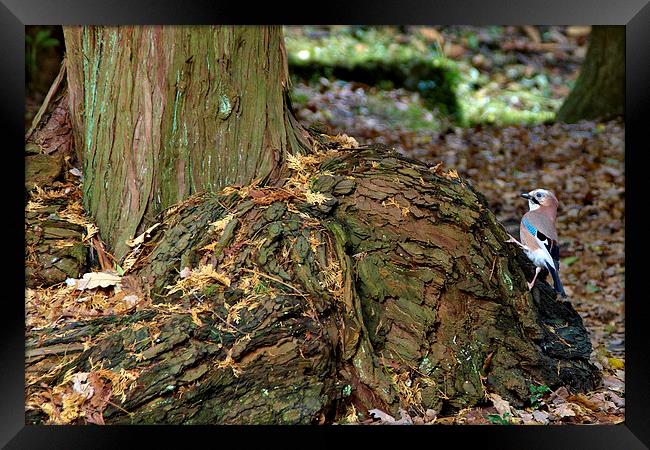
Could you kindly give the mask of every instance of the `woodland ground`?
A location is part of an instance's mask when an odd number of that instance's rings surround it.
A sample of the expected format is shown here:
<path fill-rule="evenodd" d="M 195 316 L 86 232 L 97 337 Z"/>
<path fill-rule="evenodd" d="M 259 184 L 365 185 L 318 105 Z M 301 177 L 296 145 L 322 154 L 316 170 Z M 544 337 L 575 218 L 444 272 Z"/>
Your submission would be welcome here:
<path fill-rule="evenodd" d="M 392 87 L 381 89 L 350 80 L 294 78 L 293 104 L 296 115 L 306 127 L 316 125 L 330 134 L 346 133 L 361 143 L 383 142 L 407 156 L 454 169 L 484 195 L 499 220 L 513 236 L 518 236 L 518 222 L 528 206 L 518 194 L 541 186 L 553 190 L 559 198 L 558 227 L 562 257 L 560 273 L 569 298 L 590 332 L 593 346 L 592 361 L 602 371 L 603 385 L 595 391 L 584 394 L 571 393 L 562 388 L 554 392 L 530 392 L 535 407 L 517 411 L 498 397 L 487 398 L 484 406 L 465 410 L 447 418 L 406 411 L 397 419 L 377 411 L 375 419 L 360 420 L 353 409 L 343 423 L 619 423 L 625 419 L 624 286 L 624 123 L 620 120 L 571 124 L 538 123 L 551 118 L 572 86 L 585 53 L 588 31 L 581 27 L 443 27 L 408 27 L 390 30 L 391 38 L 412 45 L 436 48 L 458 64 L 464 77 L 475 80 L 463 101 L 474 106 L 470 117 L 473 127 L 460 127 L 442 112 L 425 107 L 419 93 Z M 131 308 L 124 299 L 99 295 L 81 295 L 62 284 L 48 289 L 29 289 L 27 293 L 27 331 L 56 322 L 123 312 Z M 79 178 L 67 172 L 63 179 L 31 195 L 27 210 L 56 197 L 66 205 L 69 216 L 81 220 Z M 316 41 L 335 33 L 355 33 L 348 27 L 287 28 L 288 39 L 297 42 Z M 27 123 L 44 93 L 34 89 L 27 100 Z M 517 124 L 524 116 L 526 125 Z M 55 59 L 55 50 L 48 50 Z"/>

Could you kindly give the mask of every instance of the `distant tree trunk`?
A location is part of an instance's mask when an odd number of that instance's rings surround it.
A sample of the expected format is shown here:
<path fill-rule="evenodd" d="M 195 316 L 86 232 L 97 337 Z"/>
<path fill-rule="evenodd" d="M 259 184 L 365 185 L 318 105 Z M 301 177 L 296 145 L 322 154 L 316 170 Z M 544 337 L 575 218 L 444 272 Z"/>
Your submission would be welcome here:
<path fill-rule="evenodd" d="M 625 26 L 593 26 L 590 38 L 588 51 L 579 76 L 573 89 L 565 101 L 557 115 L 557 121 L 572 123 L 583 119 L 607 119 L 624 114 L 625 94 Z"/>
<path fill-rule="evenodd" d="M 147 209 L 174 205 L 158 218 L 162 223 L 122 281 L 125 292 L 153 301 L 137 312 L 30 331 L 27 338 L 28 399 L 52 385 L 56 390 L 42 393 L 47 406 L 29 410 L 28 423 L 84 421 L 71 398 L 84 402 L 77 392 L 61 405 L 50 399 L 71 387 L 70 375 L 100 370 L 132 376 L 132 384 L 113 381 L 111 389 L 124 394 L 98 413 L 106 423 L 328 423 L 342 416 L 352 404 L 361 414 L 374 407 L 396 414 L 399 406 L 423 413 L 426 409 L 463 408 L 483 402 L 487 391 L 498 393 L 519 407 L 527 401 L 531 382 L 582 390 L 595 386 L 598 371 L 589 362 L 591 344 L 581 319 L 568 302 L 556 301 L 553 289 L 540 280 L 530 294 L 525 279 L 532 276 L 532 265 L 517 247 L 506 243 L 508 236 L 480 195 L 455 173 L 404 158 L 381 145 L 355 149 L 355 140 L 314 135 L 306 155 L 288 155 L 303 150 L 297 139 L 307 141 L 287 111 L 282 83 L 287 81 L 279 29 L 212 29 L 208 35 L 230 43 L 218 63 L 226 72 L 234 68 L 251 79 L 233 77 L 215 86 L 208 75 L 217 63 L 206 55 L 213 47 L 200 51 L 178 50 L 206 44 L 206 29 L 170 28 L 65 30 L 83 49 L 68 53 L 77 74 L 84 73 L 85 96 L 73 98 L 76 135 L 84 157 L 85 195 L 102 233 L 107 226 L 113 245 L 138 226 L 120 208 L 129 209 L 140 220 Z M 226 94 L 230 102 L 239 94 L 239 109 L 221 119 L 210 101 L 231 83 L 237 87 Z M 209 284 L 183 283 L 189 269 L 205 271 Z M 120 71 L 107 79 L 102 64 L 119 64 Z M 258 56 L 240 61 L 232 55 L 243 48 Z M 162 39 L 171 46 L 171 58 L 156 43 Z M 141 46 L 127 45 L 125 36 L 137 36 Z M 216 193 L 216 186 L 241 183 Z M 113 92 L 112 96 L 91 94 L 97 90 Z M 136 56 L 147 49 L 155 58 Z M 95 48 L 87 62 L 84 49 Z M 196 189 L 211 191 L 185 197 Z M 245 184 L 260 177 L 267 182 Z"/>
<path fill-rule="evenodd" d="M 300 151 L 301 130 L 288 113 L 285 96 L 289 81 L 281 27 L 167 26 L 122 27 L 64 27 L 71 112 L 79 156 L 83 162 L 85 206 L 100 228 L 102 237 L 120 259 L 127 250 L 126 241 L 151 224 L 160 211 L 198 191 L 217 190 L 232 184 L 245 184 L 255 179 L 265 180 L 279 167 L 285 152 Z"/>

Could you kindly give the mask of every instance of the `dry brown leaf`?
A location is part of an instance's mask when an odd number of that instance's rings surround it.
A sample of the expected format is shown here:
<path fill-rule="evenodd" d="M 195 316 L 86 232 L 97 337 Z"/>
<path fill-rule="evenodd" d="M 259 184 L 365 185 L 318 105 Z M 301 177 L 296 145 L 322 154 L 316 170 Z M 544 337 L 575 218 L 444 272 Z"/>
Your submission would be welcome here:
<path fill-rule="evenodd" d="M 618 378 L 614 376 L 608 375 L 604 375 L 602 379 L 603 386 L 609 389 L 620 392 L 624 392 L 624 382 Z"/>
<path fill-rule="evenodd" d="M 532 412 L 533 417 L 536 422 L 546 425 L 549 421 L 549 414 L 546 412 L 538 410 L 536 410 Z"/>
<path fill-rule="evenodd" d="M 502 416 L 506 413 L 512 414 L 510 404 L 496 393 L 489 393 L 489 397 L 492 401 L 493 405 L 496 409 L 499 415 Z"/>
<path fill-rule="evenodd" d="M 572 407 L 570 403 L 562 403 L 558 405 L 557 405 L 555 409 L 553 411 L 557 416 L 561 418 L 568 417 L 572 417 L 576 416 L 576 414 Z"/>
<path fill-rule="evenodd" d="M 528 412 L 524 410 L 515 410 L 515 416 L 521 418 L 523 422 L 523 424 L 528 425 L 537 423 L 534 419 L 533 414 Z"/>
<path fill-rule="evenodd" d="M 358 148 L 359 146 L 358 142 L 352 137 L 350 137 L 346 134 L 339 134 L 332 138 L 333 141 L 338 143 L 340 144 L 342 148 L 348 149 L 353 148 Z"/>
<path fill-rule="evenodd" d="M 116 286 L 120 284 L 121 278 L 120 276 L 110 273 L 104 272 L 91 272 L 83 275 L 82 279 L 77 280 L 76 285 L 76 289 L 81 291 L 89 289 L 94 289 L 100 287 L 105 288 L 111 286 Z"/>
<path fill-rule="evenodd" d="M 372 417 L 379 419 L 382 423 L 393 423 L 396 421 L 394 417 L 378 409 L 370 409 L 372 410 L 368 410 L 368 412 L 371 416 Z"/>

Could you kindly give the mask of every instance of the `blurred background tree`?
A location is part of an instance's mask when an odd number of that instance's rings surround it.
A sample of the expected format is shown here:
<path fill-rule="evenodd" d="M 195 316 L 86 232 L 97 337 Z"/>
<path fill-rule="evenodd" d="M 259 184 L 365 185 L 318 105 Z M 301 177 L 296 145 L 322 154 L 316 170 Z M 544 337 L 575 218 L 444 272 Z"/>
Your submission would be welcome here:
<path fill-rule="evenodd" d="M 593 26 L 590 38 L 588 51 L 578 79 L 573 90 L 562 106 L 557 115 L 557 120 L 564 122 L 576 122 L 582 119 L 599 119 L 604 120 L 623 115 L 625 103 L 625 26 Z"/>

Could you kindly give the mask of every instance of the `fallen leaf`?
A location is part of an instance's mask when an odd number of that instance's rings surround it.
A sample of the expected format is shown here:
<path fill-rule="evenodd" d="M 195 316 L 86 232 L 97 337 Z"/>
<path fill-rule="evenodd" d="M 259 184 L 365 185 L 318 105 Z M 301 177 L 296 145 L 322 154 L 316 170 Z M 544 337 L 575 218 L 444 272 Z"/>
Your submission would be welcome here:
<path fill-rule="evenodd" d="M 536 422 L 541 423 L 545 425 L 549 423 L 549 418 L 548 420 L 549 414 L 543 411 L 537 410 L 536 410 L 532 412 L 533 418 L 534 418 Z"/>
<path fill-rule="evenodd" d="M 566 400 L 569 395 L 569 393 L 567 389 L 563 386 L 554 391 L 549 396 L 549 401 L 554 404 L 558 404 L 566 402 Z"/>
<path fill-rule="evenodd" d="M 624 392 L 624 382 L 619 379 L 613 376 L 609 375 L 604 375 L 602 379 L 603 382 L 603 386 L 609 389 L 620 392 Z"/>
<path fill-rule="evenodd" d="M 620 397 L 613 392 L 607 392 L 608 396 L 614 403 L 617 407 L 624 407 L 625 405 L 625 399 Z"/>
<path fill-rule="evenodd" d="M 77 280 L 76 289 L 82 291 L 88 289 L 94 289 L 98 287 L 106 288 L 106 287 L 115 285 L 115 286 L 119 285 L 121 278 L 120 276 L 105 272 L 91 272 L 83 275 L 82 279 Z"/>
<path fill-rule="evenodd" d="M 570 403 L 561 403 L 555 408 L 553 412 L 558 416 L 561 418 L 568 417 L 572 417 L 576 416 L 576 415 L 575 411 L 571 408 Z"/>
<path fill-rule="evenodd" d="M 528 425 L 530 424 L 534 424 L 538 423 L 534 420 L 534 418 L 533 414 L 528 412 L 524 410 L 516 410 L 515 408 L 515 416 L 516 416 L 522 419 L 524 424 Z"/>
<path fill-rule="evenodd" d="M 430 420 L 435 420 L 437 417 L 438 412 L 434 409 L 427 409 L 425 412 L 425 416 Z"/>
<path fill-rule="evenodd" d="M 373 417 L 378 419 L 383 423 L 394 423 L 395 421 L 394 417 L 378 409 L 373 409 L 368 411 L 369 414 Z"/>
<path fill-rule="evenodd" d="M 123 298 L 123 300 L 129 309 L 135 306 L 139 301 L 139 297 L 136 295 L 128 295 Z"/>
<path fill-rule="evenodd" d="M 400 411 L 400 419 L 394 422 L 395 425 L 410 425 L 414 424 L 412 419 L 406 410 L 400 408 L 399 413 Z"/>
<path fill-rule="evenodd" d="M 501 397 L 495 393 L 490 393 L 489 396 L 492 401 L 493 405 L 496 409 L 499 415 L 502 416 L 506 413 L 511 413 L 511 408 L 508 402 Z"/>
<path fill-rule="evenodd" d="M 610 410 L 615 409 L 616 405 L 612 402 L 606 399 L 604 392 L 598 392 L 591 397 L 591 400 L 598 405 L 598 407 L 601 411 L 606 412 Z"/>
<path fill-rule="evenodd" d="M 568 397 L 567 400 L 573 403 L 579 404 L 587 408 L 592 411 L 597 411 L 602 408 L 600 404 L 593 401 L 588 398 L 583 394 L 579 393 L 580 394 L 573 395 Z"/>
<path fill-rule="evenodd" d="M 622 369 L 626 366 L 623 360 L 615 357 L 609 357 L 608 360 L 610 367 L 614 369 Z"/>

